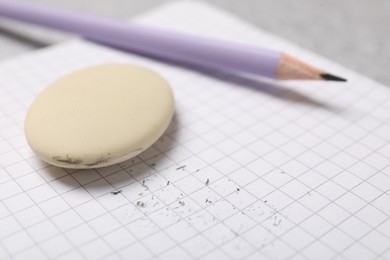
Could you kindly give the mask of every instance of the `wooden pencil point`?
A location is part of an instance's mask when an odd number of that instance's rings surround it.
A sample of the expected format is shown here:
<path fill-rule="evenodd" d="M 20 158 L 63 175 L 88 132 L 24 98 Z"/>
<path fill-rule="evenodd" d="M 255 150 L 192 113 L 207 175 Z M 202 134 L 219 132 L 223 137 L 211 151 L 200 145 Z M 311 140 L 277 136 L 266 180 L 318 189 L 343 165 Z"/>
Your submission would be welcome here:
<path fill-rule="evenodd" d="M 282 54 L 280 58 L 276 73 L 276 79 L 283 80 L 318 80 L 341 81 L 346 81 L 345 79 L 335 76 L 326 72 L 322 70 L 307 64 L 291 56 L 286 54 Z"/>

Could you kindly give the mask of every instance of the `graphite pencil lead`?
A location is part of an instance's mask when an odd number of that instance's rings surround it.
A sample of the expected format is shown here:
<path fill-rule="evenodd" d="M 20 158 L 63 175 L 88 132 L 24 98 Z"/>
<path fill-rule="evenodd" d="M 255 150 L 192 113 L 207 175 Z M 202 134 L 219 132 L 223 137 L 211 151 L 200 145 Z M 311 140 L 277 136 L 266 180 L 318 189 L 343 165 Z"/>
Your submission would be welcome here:
<path fill-rule="evenodd" d="M 324 74 L 320 74 L 321 77 L 326 80 L 331 81 L 337 81 L 346 82 L 347 80 L 343 78 L 327 73 L 322 73 Z"/>

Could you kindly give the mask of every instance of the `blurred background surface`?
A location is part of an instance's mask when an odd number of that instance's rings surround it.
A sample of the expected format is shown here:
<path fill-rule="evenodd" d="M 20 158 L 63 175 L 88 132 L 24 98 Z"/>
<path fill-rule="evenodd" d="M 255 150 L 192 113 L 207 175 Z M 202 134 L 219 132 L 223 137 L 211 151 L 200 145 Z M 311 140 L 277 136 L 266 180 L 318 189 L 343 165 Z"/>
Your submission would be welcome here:
<path fill-rule="evenodd" d="M 390 87 L 390 24 L 390 0 L 297 0 L 293 1 L 275 0 L 202 0 L 226 10 L 244 19 L 258 27 L 287 39 L 301 46 L 324 56 Z M 120 19 L 129 19 L 171 0 L 92 0 L 24 0 L 29 2 L 45 4 L 71 10 Z M 8 58 L 64 40 L 69 36 L 49 30 L 29 27 L 4 20 L 0 20 L 0 60 Z"/>

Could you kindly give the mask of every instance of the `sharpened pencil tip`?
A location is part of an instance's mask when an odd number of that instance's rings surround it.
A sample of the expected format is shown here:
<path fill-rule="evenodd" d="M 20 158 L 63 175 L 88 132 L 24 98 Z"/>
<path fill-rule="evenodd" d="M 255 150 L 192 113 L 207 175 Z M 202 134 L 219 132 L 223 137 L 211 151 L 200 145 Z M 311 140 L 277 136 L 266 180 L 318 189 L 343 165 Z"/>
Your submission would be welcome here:
<path fill-rule="evenodd" d="M 335 81 L 346 82 L 347 80 L 343 78 L 327 73 L 323 73 L 325 74 L 320 74 L 321 77 L 326 80 L 331 81 Z"/>

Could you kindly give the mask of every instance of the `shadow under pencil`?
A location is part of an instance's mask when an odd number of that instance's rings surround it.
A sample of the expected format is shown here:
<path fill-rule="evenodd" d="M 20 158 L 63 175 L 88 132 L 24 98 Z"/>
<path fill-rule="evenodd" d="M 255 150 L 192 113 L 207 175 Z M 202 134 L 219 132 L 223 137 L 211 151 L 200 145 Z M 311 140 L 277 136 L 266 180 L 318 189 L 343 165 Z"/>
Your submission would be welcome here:
<path fill-rule="evenodd" d="M 50 44 L 46 42 L 37 39 L 26 35 L 26 34 L 19 32 L 16 30 L 9 28 L 5 26 L 1 25 L 0 28 L 0 35 L 2 35 L 12 39 L 16 41 L 30 46 L 34 48 L 41 48 L 48 47 Z"/>

